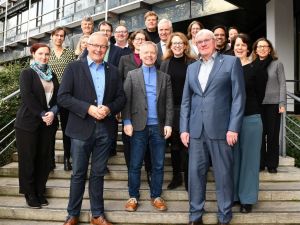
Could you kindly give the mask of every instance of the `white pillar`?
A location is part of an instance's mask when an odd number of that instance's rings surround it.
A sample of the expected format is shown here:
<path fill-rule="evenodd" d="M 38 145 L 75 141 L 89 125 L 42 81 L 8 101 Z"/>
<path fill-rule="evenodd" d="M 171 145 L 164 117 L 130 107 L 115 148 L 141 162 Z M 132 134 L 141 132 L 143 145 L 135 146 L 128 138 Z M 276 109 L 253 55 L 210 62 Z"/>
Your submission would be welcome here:
<path fill-rule="evenodd" d="M 266 17 L 267 33 L 267 37 L 272 43 L 278 55 L 279 59 L 284 65 L 285 75 L 287 80 L 295 80 L 295 54 L 294 31 L 293 4 L 293 0 L 270 0 L 266 6 Z M 288 82 L 287 85 L 287 90 L 294 93 L 294 83 Z M 293 107 L 288 106 L 288 110 L 293 111 Z"/>

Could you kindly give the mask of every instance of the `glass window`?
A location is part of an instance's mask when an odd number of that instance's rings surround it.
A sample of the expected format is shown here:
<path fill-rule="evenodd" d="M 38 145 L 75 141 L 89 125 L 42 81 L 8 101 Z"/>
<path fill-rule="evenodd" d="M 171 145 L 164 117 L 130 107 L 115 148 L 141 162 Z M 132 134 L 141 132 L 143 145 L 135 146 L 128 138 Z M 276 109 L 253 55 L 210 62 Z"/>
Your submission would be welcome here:
<path fill-rule="evenodd" d="M 88 0 L 90 1 L 82 0 L 78 0 L 80 1 L 76 2 L 76 10 L 77 12 L 82 10 L 85 9 L 89 8 L 90 7 L 95 6 L 96 2 L 96 0 Z"/>
<path fill-rule="evenodd" d="M 42 6 L 43 4 L 42 13 L 43 15 L 42 20 L 42 24 L 45 24 L 53 21 L 56 20 L 56 5 L 55 0 L 44 0 Z"/>
<path fill-rule="evenodd" d="M 75 7 L 75 3 L 73 2 L 76 0 L 65 0 L 64 2 L 63 13 L 63 17 L 66 17 L 72 15 L 75 11 L 74 12 Z"/>
<path fill-rule="evenodd" d="M 22 11 L 21 26 L 21 33 L 27 32 L 27 28 L 28 14 L 28 10 L 27 10 L 23 12 Z"/>
<path fill-rule="evenodd" d="M 13 17 L 9 19 L 8 18 L 7 25 L 7 36 L 5 37 L 10 38 L 16 36 L 16 28 L 17 20 L 17 16 L 15 16 Z"/>

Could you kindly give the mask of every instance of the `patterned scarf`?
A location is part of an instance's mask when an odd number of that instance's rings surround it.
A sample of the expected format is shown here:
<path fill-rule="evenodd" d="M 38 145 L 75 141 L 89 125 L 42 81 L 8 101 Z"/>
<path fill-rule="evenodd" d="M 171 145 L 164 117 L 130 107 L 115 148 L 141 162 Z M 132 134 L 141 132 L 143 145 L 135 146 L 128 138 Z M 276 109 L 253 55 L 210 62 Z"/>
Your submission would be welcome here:
<path fill-rule="evenodd" d="M 38 62 L 34 61 L 36 62 L 33 62 L 30 66 L 39 76 L 42 79 L 46 81 L 51 81 L 53 76 L 52 75 L 52 71 L 49 65 L 48 67 L 48 64 L 42 64 Z"/>

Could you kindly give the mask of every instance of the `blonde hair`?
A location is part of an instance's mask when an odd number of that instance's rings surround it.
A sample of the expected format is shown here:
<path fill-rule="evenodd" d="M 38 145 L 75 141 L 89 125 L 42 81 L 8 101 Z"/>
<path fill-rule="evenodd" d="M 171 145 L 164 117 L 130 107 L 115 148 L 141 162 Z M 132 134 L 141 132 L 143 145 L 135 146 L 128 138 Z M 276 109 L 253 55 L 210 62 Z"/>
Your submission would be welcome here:
<path fill-rule="evenodd" d="M 75 55 L 80 55 L 83 51 L 81 48 L 81 44 L 84 38 L 85 39 L 86 38 L 87 39 L 91 36 L 89 35 L 84 35 L 82 36 L 81 36 L 79 40 L 75 49 Z"/>

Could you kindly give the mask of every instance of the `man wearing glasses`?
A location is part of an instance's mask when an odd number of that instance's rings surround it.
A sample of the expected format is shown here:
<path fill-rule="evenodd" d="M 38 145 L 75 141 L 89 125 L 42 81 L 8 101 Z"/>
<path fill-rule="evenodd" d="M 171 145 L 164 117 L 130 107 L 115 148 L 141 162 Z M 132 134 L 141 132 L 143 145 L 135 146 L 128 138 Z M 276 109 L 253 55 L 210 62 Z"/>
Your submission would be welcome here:
<path fill-rule="evenodd" d="M 79 220 L 90 156 L 91 158 L 91 167 L 89 179 L 89 190 L 91 213 L 92 215 L 91 224 L 96 225 L 113 225 L 105 219 L 104 214 L 103 185 L 105 172 L 110 151 L 111 141 L 111 137 L 114 133 L 117 126 L 115 115 L 121 111 L 126 101 L 120 77 L 116 68 L 103 60 L 108 47 L 108 40 L 102 33 L 96 32 L 90 36 L 87 47 L 88 51 L 88 55 L 82 59 L 72 62 L 66 67 L 60 87 L 58 95 L 58 101 L 61 106 L 69 110 L 69 120 L 66 129 L 66 133 L 71 139 L 71 153 L 73 164 L 73 171 L 71 179 L 69 201 L 67 210 L 68 214 L 66 221 L 63 225 L 77 225 Z"/>
<path fill-rule="evenodd" d="M 124 25 L 118 25 L 115 29 L 114 36 L 116 41 L 115 46 L 121 47 L 123 51 L 122 55 L 127 55 L 131 53 L 132 53 L 132 51 L 129 47 L 128 40 L 129 35 L 127 27 Z"/>
<path fill-rule="evenodd" d="M 228 225 L 232 217 L 233 189 L 233 153 L 232 146 L 237 142 L 244 112 L 245 98 L 245 90 L 243 70 L 239 59 L 235 57 L 221 54 L 216 51 L 216 39 L 212 31 L 205 29 L 201 29 L 196 36 L 196 42 L 201 58 L 196 62 L 188 66 L 181 105 L 180 120 L 180 127 L 181 139 L 184 145 L 188 147 L 189 155 L 189 194 L 190 206 L 189 225 L 198 225 L 203 224 L 202 218 L 204 211 L 206 188 L 206 179 L 209 166 L 209 158 L 211 158 L 216 186 L 216 191 L 218 206 L 218 224 L 223 225 Z"/>

